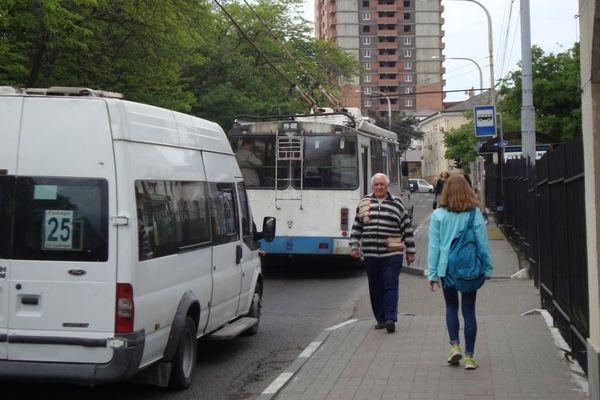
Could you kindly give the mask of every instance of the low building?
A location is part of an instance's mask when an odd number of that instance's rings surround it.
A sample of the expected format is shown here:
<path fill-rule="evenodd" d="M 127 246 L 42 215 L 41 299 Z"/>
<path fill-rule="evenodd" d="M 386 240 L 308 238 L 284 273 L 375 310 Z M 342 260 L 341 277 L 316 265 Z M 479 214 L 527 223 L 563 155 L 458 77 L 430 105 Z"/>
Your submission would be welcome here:
<path fill-rule="evenodd" d="M 450 102 L 444 103 L 444 110 L 433 114 L 420 121 L 418 127 L 424 134 L 422 148 L 422 177 L 430 182 L 437 178 L 442 171 L 447 171 L 451 174 L 455 173 L 457 174 L 462 171 L 454 166 L 454 160 L 448 160 L 445 156 L 446 148 L 443 138 L 446 133 L 461 126 L 469 121 L 465 118 L 464 113 L 473 109 L 475 105 L 481 104 L 480 100 L 482 97 L 478 95 L 461 102 Z"/>

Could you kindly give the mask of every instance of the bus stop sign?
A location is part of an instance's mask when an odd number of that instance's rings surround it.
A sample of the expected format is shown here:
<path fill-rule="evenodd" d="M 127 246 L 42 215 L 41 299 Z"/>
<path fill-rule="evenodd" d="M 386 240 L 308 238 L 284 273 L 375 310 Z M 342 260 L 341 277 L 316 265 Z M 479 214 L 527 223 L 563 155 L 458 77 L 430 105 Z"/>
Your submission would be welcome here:
<path fill-rule="evenodd" d="M 475 134 L 477 137 L 496 136 L 496 111 L 495 106 L 489 105 L 484 106 L 478 106 L 474 107 L 474 118 Z"/>

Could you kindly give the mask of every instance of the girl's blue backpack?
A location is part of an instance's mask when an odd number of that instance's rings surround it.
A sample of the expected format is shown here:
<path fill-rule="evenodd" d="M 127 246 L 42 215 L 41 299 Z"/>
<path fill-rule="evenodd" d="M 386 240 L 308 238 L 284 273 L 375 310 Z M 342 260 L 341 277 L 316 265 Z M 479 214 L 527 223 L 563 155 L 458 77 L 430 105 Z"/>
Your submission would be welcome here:
<path fill-rule="evenodd" d="M 446 276 L 443 282 L 445 287 L 452 287 L 464 294 L 474 292 L 482 286 L 485 280 L 484 267 L 485 269 L 484 261 L 478 245 L 474 228 L 474 222 L 476 207 L 470 211 L 469 219 L 467 225 L 453 240 L 451 244 L 448 259 L 448 266 Z"/>

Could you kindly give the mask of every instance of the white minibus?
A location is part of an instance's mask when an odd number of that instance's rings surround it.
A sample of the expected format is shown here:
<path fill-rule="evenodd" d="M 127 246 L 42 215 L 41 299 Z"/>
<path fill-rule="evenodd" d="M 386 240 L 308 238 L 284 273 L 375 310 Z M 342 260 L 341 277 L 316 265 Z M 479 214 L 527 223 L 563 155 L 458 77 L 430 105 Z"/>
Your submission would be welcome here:
<path fill-rule="evenodd" d="M 276 220 L 265 217 L 262 232 L 256 232 L 240 169 L 224 132 L 217 124 L 170 110 L 123 100 L 119 94 L 80 88 L 18 89 L 0 88 L 0 200 L 0 379 L 65 381 L 92 384 L 127 379 L 146 369 L 155 383 L 176 388 L 188 388 L 194 372 L 197 338 L 229 339 L 243 332 L 255 333 L 259 321 L 263 282 L 257 250 L 259 239 L 273 240 Z"/>

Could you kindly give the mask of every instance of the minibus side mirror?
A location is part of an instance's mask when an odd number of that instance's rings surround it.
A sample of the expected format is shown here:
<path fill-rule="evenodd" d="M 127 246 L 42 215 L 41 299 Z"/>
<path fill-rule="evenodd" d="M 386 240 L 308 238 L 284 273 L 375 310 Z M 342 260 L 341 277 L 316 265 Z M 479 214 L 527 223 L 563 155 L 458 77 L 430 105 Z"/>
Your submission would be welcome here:
<path fill-rule="evenodd" d="M 276 226 L 276 218 L 274 217 L 265 217 L 263 221 L 263 227 L 262 231 L 263 239 L 268 242 L 274 241 L 273 240 L 275 236 Z"/>

